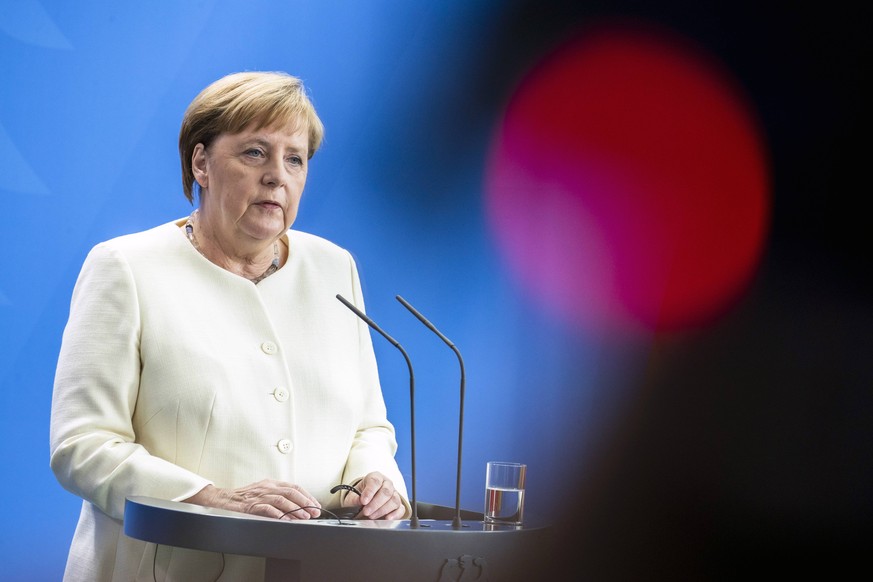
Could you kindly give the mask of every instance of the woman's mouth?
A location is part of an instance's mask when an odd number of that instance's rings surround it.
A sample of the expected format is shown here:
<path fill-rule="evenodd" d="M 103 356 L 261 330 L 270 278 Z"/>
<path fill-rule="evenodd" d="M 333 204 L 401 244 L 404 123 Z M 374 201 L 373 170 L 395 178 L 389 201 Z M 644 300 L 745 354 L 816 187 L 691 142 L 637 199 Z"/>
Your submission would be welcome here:
<path fill-rule="evenodd" d="M 273 201 L 263 201 L 255 204 L 265 210 L 270 211 L 277 210 L 281 210 L 281 206 L 277 203 Z"/>

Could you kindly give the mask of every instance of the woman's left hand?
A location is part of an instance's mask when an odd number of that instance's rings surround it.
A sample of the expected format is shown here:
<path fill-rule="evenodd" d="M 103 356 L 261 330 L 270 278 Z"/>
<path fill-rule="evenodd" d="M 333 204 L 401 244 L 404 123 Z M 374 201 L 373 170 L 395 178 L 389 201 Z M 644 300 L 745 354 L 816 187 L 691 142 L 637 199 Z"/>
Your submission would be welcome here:
<path fill-rule="evenodd" d="M 372 472 L 359 481 L 355 488 L 360 492 L 360 497 L 353 492 L 349 492 L 343 502 L 343 506 L 349 507 L 361 504 L 362 508 L 354 519 L 376 519 L 394 520 L 403 518 L 406 508 L 399 493 L 395 489 L 392 481 L 384 475 L 378 472 Z"/>

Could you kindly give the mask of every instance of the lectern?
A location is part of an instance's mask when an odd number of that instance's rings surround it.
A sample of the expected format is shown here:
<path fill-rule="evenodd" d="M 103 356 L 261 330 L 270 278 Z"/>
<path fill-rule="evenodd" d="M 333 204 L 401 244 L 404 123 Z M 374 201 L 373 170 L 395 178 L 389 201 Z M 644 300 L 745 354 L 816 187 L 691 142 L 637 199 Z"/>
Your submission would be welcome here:
<path fill-rule="evenodd" d="M 130 537 L 158 544 L 200 550 L 266 558 L 265 582 L 354 580 L 367 581 L 491 581 L 537 579 L 536 557 L 541 556 L 548 542 L 549 529 L 545 527 L 519 527 L 485 524 L 480 513 L 462 512 L 462 528 L 452 528 L 454 509 L 425 503 L 418 503 L 420 528 L 411 528 L 409 521 L 322 520 L 284 521 L 200 506 L 145 497 L 129 497 L 125 506 L 124 533 Z"/>

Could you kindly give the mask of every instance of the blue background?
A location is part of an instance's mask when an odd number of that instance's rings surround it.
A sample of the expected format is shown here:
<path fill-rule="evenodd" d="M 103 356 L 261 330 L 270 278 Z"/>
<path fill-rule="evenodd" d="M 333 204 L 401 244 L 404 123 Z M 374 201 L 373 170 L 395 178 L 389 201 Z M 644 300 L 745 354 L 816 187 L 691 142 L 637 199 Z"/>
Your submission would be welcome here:
<path fill-rule="evenodd" d="M 517 460 L 529 464 L 528 516 L 567 524 L 575 547 L 600 558 L 580 561 L 580 573 L 686 572 L 694 577 L 741 567 L 730 556 L 802 556 L 809 547 L 841 554 L 856 547 L 871 523 L 871 294 L 869 224 L 856 208 L 865 161 L 852 143 L 863 134 L 861 82 L 870 75 L 860 17 L 837 3 L 826 12 L 770 9 L 744 4 L 600 2 L 594 8 L 561 1 L 323 2 L 96 2 L 4 1 L 0 13 L 0 234 L 5 252 L 0 278 L 0 459 L 3 469 L 0 579 L 59 580 L 81 502 L 58 485 L 48 468 L 48 425 L 54 369 L 74 281 L 87 251 L 97 242 L 182 217 L 191 211 L 181 192 L 176 141 L 182 112 L 199 90 L 224 74 L 242 70 L 285 70 L 304 79 L 327 129 L 326 143 L 313 160 L 297 228 L 321 235 L 351 250 L 359 263 L 369 313 L 410 351 L 418 380 L 419 499 L 453 505 L 458 371 L 453 354 L 428 333 L 392 298 L 399 293 L 435 322 L 463 350 L 469 374 L 462 506 L 477 510 L 482 504 L 486 460 Z M 763 265 L 741 301 L 710 327 L 611 343 L 538 310 L 508 275 L 490 235 L 482 203 L 483 166 L 491 133 L 511 89 L 530 64 L 576 26 L 618 16 L 665 26 L 699 43 L 737 76 L 760 115 L 772 157 L 774 218 Z M 408 477 L 408 385 L 401 355 L 374 337 L 390 417 L 398 429 L 400 467 Z"/>

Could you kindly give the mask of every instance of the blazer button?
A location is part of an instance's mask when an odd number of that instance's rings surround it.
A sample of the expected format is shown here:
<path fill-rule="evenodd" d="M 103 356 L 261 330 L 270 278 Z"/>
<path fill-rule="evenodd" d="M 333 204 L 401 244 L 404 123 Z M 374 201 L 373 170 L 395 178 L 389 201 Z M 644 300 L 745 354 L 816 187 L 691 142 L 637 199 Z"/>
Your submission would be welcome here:
<path fill-rule="evenodd" d="M 275 343 L 268 341 L 261 343 L 261 348 L 264 353 L 268 355 L 273 355 L 278 351 L 278 347 Z"/>
<path fill-rule="evenodd" d="M 278 449 L 281 453 L 285 454 L 289 453 L 292 449 L 293 445 L 291 441 L 287 439 L 281 439 L 277 444 Z"/>
<path fill-rule="evenodd" d="M 284 402 L 288 400 L 289 396 L 289 391 L 282 387 L 279 387 L 274 390 L 273 394 L 275 399 L 280 402 Z"/>

